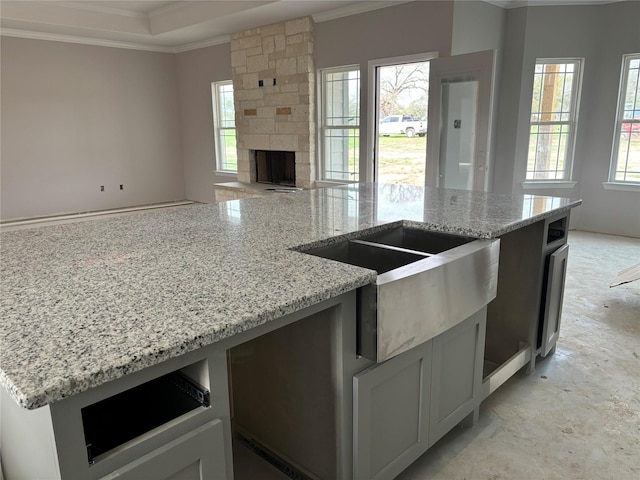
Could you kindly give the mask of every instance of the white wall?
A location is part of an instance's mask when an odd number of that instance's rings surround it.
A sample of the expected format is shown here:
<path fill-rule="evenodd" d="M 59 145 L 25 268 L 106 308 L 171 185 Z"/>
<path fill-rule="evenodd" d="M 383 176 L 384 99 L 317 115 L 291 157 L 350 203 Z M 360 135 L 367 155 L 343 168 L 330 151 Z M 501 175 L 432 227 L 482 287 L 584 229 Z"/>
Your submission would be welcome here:
<path fill-rule="evenodd" d="M 37 40 L 2 37 L 1 48 L 2 67 L 1 72 L 1 220 L 163 202 L 184 199 L 175 55 Z"/>
<path fill-rule="evenodd" d="M 209 203 L 214 201 L 213 183 L 236 181 L 236 176 L 221 176 L 215 174 L 216 159 L 215 155 L 211 89 L 211 82 L 231 80 L 231 62 L 230 43 L 219 45 L 177 54 L 177 70 L 180 107 L 181 133 L 183 148 L 184 174 L 186 199 Z"/>
<path fill-rule="evenodd" d="M 640 2 L 623 2 L 613 4 L 582 6 L 533 7 L 508 10 L 498 125 L 499 139 L 495 182 L 496 190 L 511 193 L 527 193 L 582 198 L 584 204 L 572 212 L 572 228 L 622 235 L 640 237 L 640 191 L 606 191 L 601 184 L 608 179 L 609 166 L 616 110 L 622 54 L 640 52 L 640 30 L 637 25 L 640 14 Z M 583 57 L 585 62 L 574 160 L 573 179 L 578 183 L 573 189 L 523 189 L 522 183 L 525 179 L 531 97 L 535 59 L 550 57 Z"/>

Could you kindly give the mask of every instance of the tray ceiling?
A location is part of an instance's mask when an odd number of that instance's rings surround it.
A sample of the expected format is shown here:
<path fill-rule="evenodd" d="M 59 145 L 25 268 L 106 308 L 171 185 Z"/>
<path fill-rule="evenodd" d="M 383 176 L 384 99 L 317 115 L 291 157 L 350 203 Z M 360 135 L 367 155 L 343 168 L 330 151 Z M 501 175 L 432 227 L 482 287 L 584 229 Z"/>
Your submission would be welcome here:
<path fill-rule="evenodd" d="M 349 0 L 270 0 L 266 1 L 236 0 L 145 0 L 128 1 L 112 0 L 71 0 L 67 1 L 49 0 L 2 0 L 0 7 L 0 25 L 4 35 L 126 47 L 162 51 L 182 51 L 227 41 L 230 34 L 252 28 L 310 15 L 332 18 L 403 3 L 408 0 L 375 1 Z"/>
<path fill-rule="evenodd" d="M 133 1 L 105 0 L 1 0 L 0 5 L 0 25 L 2 35 L 142 49 L 155 51 L 178 52 L 226 42 L 230 34 L 261 26 L 310 15 L 316 22 L 404 3 L 410 0 L 253 0 L 137 0 Z M 502 7 L 546 4 L 609 3 L 613 0 L 485 0 Z"/>

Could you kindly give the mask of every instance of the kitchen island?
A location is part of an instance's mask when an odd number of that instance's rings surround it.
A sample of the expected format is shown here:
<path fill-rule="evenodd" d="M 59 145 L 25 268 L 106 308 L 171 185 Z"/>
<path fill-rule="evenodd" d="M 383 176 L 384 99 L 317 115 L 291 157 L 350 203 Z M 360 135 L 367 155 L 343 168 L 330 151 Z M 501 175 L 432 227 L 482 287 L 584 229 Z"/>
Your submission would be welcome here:
<path fill-rule="evenodd" d="M 2 456 L 7 476 L 38 465 L 51 478 L 103 478 L 117 471 L 120 477 L 144 467 L 171 477 L 163 462 L 182 465 L 197 478 L 232 478 L 231 406 L 227 358 L 243 359 L 243 345 L 284 329 L 309 326 L 309 345 L 333 362 L 329 368 L 340 370 L 339 384 L 329 385 L 337 427 L 326 434 L 334 439 L 334 478 L 351 478 L 354 468 L 353 377 L 373 365 L 356 353 L 356 293 L 376 280 L 374 271 L 301 253 L 299 249 L 329 244 L 339 237 L 401 225 L 478 238 L 501 240 L 498 297 L 488 306 L 482 398 L 489 394 L 513 372 L 528 363 L 532 370 L 536 355 L 552 352 L 559 324 L 543 333 L 541 318 L 561 302 L 562 286 L 546 296 L 548 272 L 556 267 L 548 257 L 566 244 L 569 211 L 581 201 L 528 195 L 516 196 L 393 185 L 360 184 L 335 188 L 74 223 L 2 233 L 2 256 L 0 380 L 2 387 Z M 111 407 L 102 401 L 133 390 L 142 401 L 155 403 L 156 399 L 136 387 L 177 372 L 209 392 L 210 399 L 132 438 L 96 449 L 85 441 L 95 433 L 87 426 Z M 501 295 L 502 280 L 508 284 L 509 295 Z M 325 345 L 315 345 L 314 338 L 325 338 Z"/>

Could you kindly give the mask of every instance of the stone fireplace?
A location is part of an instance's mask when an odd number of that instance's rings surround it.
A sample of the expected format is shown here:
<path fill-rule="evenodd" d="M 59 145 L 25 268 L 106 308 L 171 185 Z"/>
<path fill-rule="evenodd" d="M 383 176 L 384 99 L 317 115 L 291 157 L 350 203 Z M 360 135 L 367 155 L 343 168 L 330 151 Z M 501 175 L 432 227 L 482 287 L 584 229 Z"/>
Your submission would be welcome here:
<path fill-rule="evenodd" d="M 253 183 L 258 181 L 258 163 L 272 156 L 258 152 L 287 152 L 294 163 L 295 175 L 287 174 L 285 181 L 280 183 L 313 189 L 316 177 L 315 166 L 315 121 L 314 104 L 315 90 L 313 52 L 313 20 L 309 17 L 298 19 L 253 29 L 232 35 L 231 46 L 238 160 L 238 182 Z"/>

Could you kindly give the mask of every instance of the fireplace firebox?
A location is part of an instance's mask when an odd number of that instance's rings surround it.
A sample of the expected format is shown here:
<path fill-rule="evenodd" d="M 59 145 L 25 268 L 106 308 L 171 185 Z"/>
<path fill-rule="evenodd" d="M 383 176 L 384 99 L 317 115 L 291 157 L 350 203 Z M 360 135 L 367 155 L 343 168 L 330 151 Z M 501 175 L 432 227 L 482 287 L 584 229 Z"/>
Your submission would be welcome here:
<path fill-rule="evenodd" d="M 265 183 L 292 186 L 296 186 L 295 169 L 295 152 L 280 151 L 255 150 L 254 153 L 256 165 L 256 181 L 260 183 Z"/>

